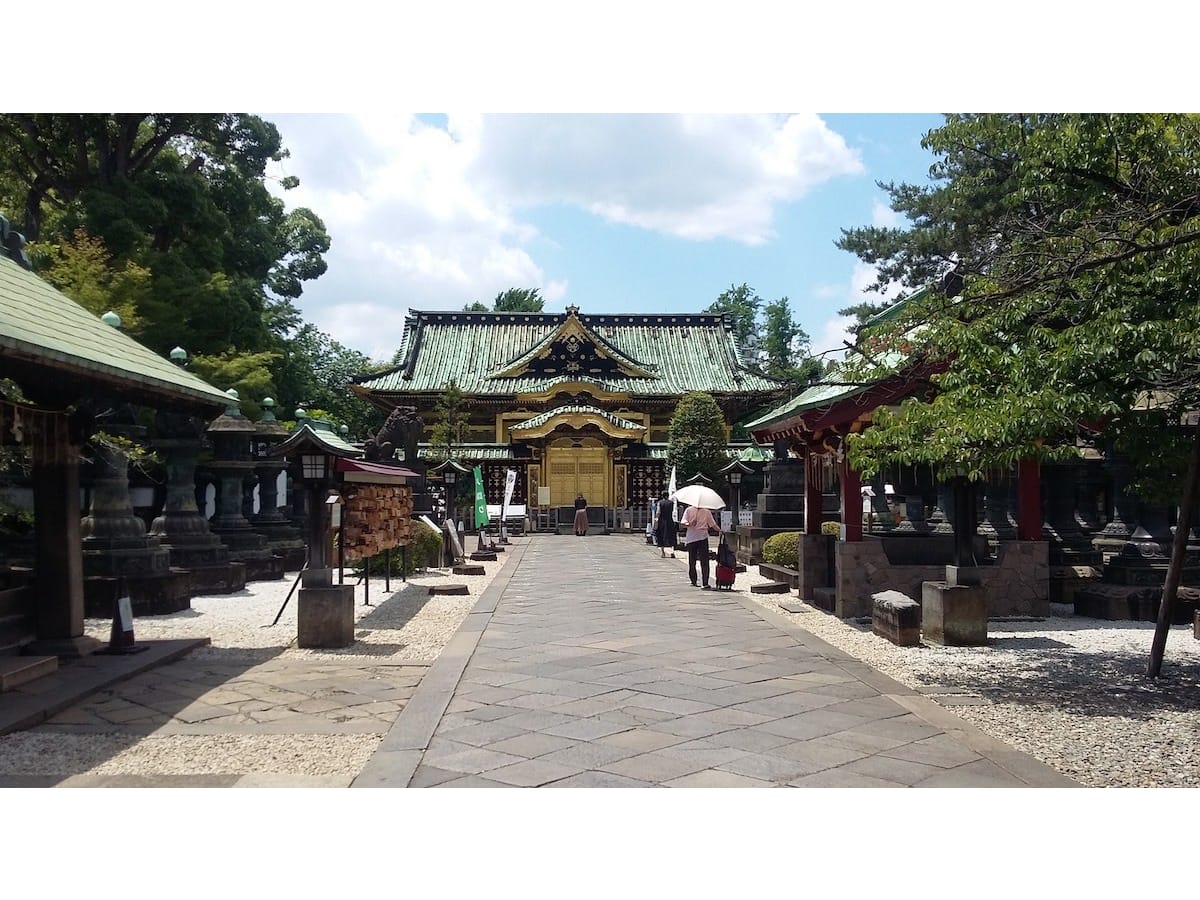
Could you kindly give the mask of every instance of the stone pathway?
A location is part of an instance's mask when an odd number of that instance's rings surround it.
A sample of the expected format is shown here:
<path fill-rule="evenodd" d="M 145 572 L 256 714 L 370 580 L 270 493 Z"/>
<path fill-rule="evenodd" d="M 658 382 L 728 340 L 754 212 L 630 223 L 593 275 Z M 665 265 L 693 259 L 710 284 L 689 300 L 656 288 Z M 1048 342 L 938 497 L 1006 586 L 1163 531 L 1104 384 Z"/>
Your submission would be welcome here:
<path fill-rule="evenodd" d="M 0 777 L 1 786 L 347 786 L 352 778 L 344 771 L 356 771 L 390 727 L 429 667 L 338 659 L 301 659 L 235 650 L 205 650 L 105 689 L 26 732 L 25 740 L 42 740 L 58 760 L 69 759 L 69 771 L 47 772 L 35 753 L 22 769 L 8 760 Z M 263 752 L 272 763 L 264 772 Z M 180 756 L 191 757 L 181 767 Z"/>
<path fill-rule="evenodd" d="M 1073 786 L 1074 782 L 972 727 L 949 711 L 736 594 L 691 587 L 678 561 L 660 559 L 657 550 L 617 537 L 545 537 L 523 546 L 489 588 L 423 681 L 353 786 L 357 787 L 779 787 L 978 787 Z"/>

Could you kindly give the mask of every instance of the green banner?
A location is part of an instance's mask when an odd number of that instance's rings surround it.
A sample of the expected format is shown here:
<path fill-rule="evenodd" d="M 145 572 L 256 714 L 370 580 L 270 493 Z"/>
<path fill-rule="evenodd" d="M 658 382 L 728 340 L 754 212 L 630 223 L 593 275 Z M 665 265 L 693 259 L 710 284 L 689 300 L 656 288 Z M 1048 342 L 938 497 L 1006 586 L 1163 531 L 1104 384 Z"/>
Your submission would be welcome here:
<path fill-rule="evenodd" d="M 481 467 L 477 466 L 474 469 L 475 491 L 475 527 L 480 528 L 486 525 L 489 521 L 483 483 L 482 472 Z"/>

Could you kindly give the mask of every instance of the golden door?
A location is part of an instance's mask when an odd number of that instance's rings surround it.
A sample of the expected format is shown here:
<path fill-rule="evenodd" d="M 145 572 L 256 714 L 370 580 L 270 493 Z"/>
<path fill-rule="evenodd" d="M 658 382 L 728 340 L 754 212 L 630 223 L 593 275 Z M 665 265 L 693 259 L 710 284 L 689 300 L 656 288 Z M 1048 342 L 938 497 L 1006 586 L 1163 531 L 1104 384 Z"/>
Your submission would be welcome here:
<path fill-rule="evenodd" d="M 608 453 L 604 447 L 549 447 L 547 451 L 547 470 L 552 506 L 572 506 L 577 493 L 582 492 L 589 506 L 608 506 L 609 502 L 607 487 L 610 481 Z"/>

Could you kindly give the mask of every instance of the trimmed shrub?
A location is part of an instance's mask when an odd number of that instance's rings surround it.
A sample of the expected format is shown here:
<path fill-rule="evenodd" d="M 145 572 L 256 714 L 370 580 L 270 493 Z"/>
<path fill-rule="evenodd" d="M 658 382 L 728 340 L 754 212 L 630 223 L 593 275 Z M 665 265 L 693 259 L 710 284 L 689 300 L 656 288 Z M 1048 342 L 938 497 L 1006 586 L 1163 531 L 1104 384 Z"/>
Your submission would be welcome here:
<path fill-rule="evenodd" d="M 821 534 L 828 536 L 839 536 L 841 524 L 837 521 L 828 521 L 821 524 Z"/>
<path fill-rule="evenodd" d="M 762 551 L 762 558 L 765 563 L 796 569 L 798 561 L 799 532 L 785 532 L 771 536 L 764 541 Z"/>
<path fill-rule="evenodd" d="M 394 548 L 391 552 L 391 576 L 408 576 L 419 570 L 439 565 L 442 542 L 442 537 L 421 523 L 414 523 L 412 529 L 412 540 L 404 551 L 400 548 Z M 387 567 L 387 554 L 381 553 L 370 559 L 370 572 L 372 577 L 383 576 Z M 356 572 L 361 573 L 364 565 L 362 560 L 354 562 L 353 567 Z"/>

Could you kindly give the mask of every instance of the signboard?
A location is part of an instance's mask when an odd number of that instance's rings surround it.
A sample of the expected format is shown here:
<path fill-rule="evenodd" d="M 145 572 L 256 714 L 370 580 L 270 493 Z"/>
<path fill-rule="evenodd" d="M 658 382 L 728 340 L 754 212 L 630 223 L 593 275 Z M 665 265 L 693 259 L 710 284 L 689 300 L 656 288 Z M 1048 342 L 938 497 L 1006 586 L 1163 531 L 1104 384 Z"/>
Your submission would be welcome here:
<path fill-rule="evenodd" d="M 477 466 L 474 469 L 475 494 L 474 505 L 474 527 L 479 528 L 486 526 L 489 520 L 483 482 L 481 467 Z"/>
<path fill-rule="evenodd" d="M 537 489 L 537 504 L 544 507 L 550 505 L 551 499 L 550 487 L 547 485 L 539 485 Z"/>
<path fill-rule="evenodd" d="M 452 549 L 455 559 L 460 559 L 464 558 L 464 554 L 461 542 L 453 520 L 447 520 L 445 524 L 445 528 L 450 538 Z"/>
<path fill-rule="evenodd" d="M 725 532 L 732 531 L 733 512 L 729 510 L 722 510 L 720 513 L 720 529 Z"/>
<path fill-rule="evenodd" d="M 504 495 L 501 513 L 501 519 L 505 517 L 515 489 L 516 472 L 513 468 L 506 470 L 506 477 Z"/>

